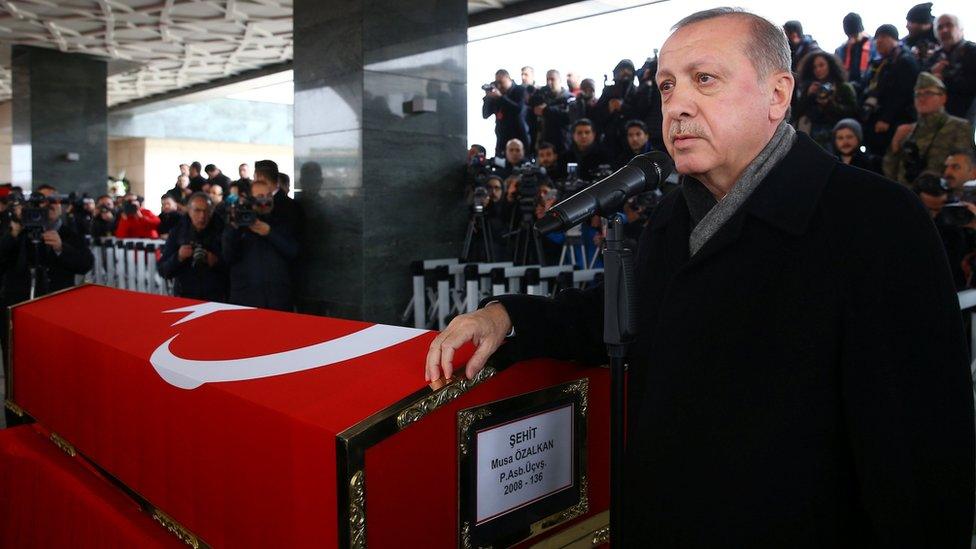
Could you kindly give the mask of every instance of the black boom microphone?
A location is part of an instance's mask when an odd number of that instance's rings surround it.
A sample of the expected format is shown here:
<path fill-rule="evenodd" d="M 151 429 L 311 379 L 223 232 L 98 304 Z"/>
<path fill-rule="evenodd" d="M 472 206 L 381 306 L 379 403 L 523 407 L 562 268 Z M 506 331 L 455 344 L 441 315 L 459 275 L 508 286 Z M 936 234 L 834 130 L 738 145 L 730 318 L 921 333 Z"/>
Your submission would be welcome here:
<path fill-rule="evenodd" d="M 541 234 L 567 230 L 593 215 L 610 216 L 619 211 L 628 198 L 644 192 L 655 190 L 673 172 L 673 163 L 666 153 L 659 151 L 652 151 L 635 157 L 625 166 L 604 179 L 591 185 L 550 208 L 543 217 L 535 223 L 536 230 Z"/>

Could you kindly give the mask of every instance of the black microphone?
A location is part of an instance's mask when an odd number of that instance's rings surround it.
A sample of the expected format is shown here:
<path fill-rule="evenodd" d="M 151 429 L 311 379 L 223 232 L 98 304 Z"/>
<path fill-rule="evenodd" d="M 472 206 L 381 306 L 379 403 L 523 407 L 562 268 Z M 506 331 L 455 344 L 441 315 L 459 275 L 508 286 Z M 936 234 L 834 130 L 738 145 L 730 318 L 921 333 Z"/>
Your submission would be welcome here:
<path fill-rule="evenodd" d="M 625 166 L 604 179 L 593 184 L 550 208 L 543 217 L 535 222 L 535 229 L 541 234 L 566 230 L 595 215 L 607 217 L 619 211 L 628 198 L 644 192 L 655 190 L 673 172 L 673 164 L 669 156 L 661 151 L 652 151 L 635 157 Z"/>

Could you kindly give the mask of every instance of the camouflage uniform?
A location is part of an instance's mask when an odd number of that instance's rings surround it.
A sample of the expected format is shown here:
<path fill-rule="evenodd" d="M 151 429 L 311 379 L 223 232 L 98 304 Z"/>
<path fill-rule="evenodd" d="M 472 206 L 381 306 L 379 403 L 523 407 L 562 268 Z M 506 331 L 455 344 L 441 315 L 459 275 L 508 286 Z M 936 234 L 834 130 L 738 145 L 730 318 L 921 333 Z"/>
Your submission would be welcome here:
<path fill-rule="evenodd" d="M 939 112 L 920 118 L 914 129 L 902 144 L 897 153 L 889 152 L 884 156 L 884 175 L 905 185 L 912 185 L 911 165 L 914 157 L 913 151 L 917 151 L 917 159 L 918 165 L 915 176 L 924 171 L 930 171 L 941 174 L 943 170 L 945 160 L 951 150 L 971 146 L 974 130 L 967 120 L 949 115 L 944 112 Z"/>

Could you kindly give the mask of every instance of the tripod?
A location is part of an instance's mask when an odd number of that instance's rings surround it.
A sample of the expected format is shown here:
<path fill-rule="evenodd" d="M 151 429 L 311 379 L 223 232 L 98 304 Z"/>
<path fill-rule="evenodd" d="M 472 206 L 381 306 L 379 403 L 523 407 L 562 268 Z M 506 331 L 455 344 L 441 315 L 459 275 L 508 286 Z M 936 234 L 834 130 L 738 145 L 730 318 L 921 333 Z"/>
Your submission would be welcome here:
<path fill-rule="evenodd" d="M 516 265 L 527 265 L 530 257 L 530 250 L 534 249 L 537 263 L 545 267 L 546 263 L 544 253 L 539 233 L 534 228 L 534 212 L 522 210 L 521 215 L 520 227 L 514 231 L 507 234 L 506 236 L 515 235 L 515 242 L 513 260 Z"/>
<path fill-rule="evenodd" d="M 42 249 L 41 241 L 42 241 L 41 233 L 30 228 L 31 232 L 27 235 L 30 243 L 27 252 L 27 262 L 29 274 L 29 299 L 32 300 L 36 298 L 39 282 L 41 283 L 42 289 L 46 290 L 47 284 L 44 267 L 40 265 L 40 261 Z"/>
<path fill-rule="evenodd" d="M 485 261 L 489 263 L 494 262 L 493 253 L 493 239 L 487 223 L 483 209 L 479 210 L 475 208 L 470 217 L 462 251 L 461 257 L 464 262 L 470 262 L 471 259 L 470 254 L 475 232 L 480 231 L 482 238 L 482 243 L 485 253 Z"/>

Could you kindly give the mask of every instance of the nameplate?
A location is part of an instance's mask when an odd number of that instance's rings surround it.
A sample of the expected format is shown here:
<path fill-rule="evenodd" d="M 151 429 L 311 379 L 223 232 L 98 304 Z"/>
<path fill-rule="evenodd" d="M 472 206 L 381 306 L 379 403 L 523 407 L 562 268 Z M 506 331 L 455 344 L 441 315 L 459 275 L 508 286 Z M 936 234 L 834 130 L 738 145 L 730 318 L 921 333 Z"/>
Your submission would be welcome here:
<path fill-rule="evenodd" d="M 516 544 L 588 511 L 586 468 L 586 428 L 588 393 L 588 380 L 582 379 L 479 406 L 458 411 L 459 505 L 460 514 L 458 544 L 461 548 L 504 546 Z"/>

